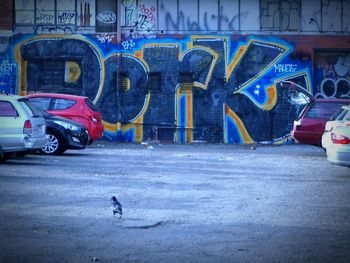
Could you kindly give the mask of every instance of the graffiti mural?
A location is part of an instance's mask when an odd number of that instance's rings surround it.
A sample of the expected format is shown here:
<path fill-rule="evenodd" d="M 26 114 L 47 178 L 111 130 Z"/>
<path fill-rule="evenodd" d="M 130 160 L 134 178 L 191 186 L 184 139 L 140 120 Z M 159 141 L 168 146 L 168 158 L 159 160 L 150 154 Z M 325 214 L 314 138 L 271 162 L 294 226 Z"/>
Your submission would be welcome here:
<path fill-rule="evenodd" d="M 310 74 L 310 62 L 292 58 L 293 46 L 286 41 L 276 38 L 265 39 L 260 37 L 240 37 L 234 40 L 228 36 L 177 35 L 161 36 L 151 39 L 145 38 L 135 39 L 126 34 L 119 45 L 113 41 L 113 33 L 106 36 L 102 34 L 86 35 L 57 35 L 45 34 L 22 40 L 19 36 L 14 47 L 15 61 L 2 60 L 1 73 L 10 72 L 18 76 L 17 87 L 10 83 L 20 95 L 37 92 L 60 92 L 88 96 L 93 100 L 103 117 L 106 139 L 125 142 L 140 142 L 144 140 L 157 140 L 182 143 L 189 143 L 197 141 L 235 143 L 283 143 L 289 140 L 289 134 L 292 123 L 313 93 Z"/>
<path fill-rule="evenodd" d="M 290 139 L 290 132 L 293 122 L 311 97 L 334 98 L 350 98 L 350 76 L 349 21 L 345 15 L 350 7 L 347 1 L 326 0 L 318 1 L 277 1 L 268 0 L 260 1 L 203 0 L 197 1 L 175 0 L 137 0 L 103 1 L 88 0 L 34 1 L 19 0 L 14 2 L 14 31 L 0 37 L 0 92 L 24 94 L 39 92 L 57 92 L 89 96 L 102 114 L 106 140 L 127 142 L 140 142 L 144 140 L 156 140 L 183 143 L 199 142 L 252 143 L 287 143 Z M 269 35 L 270 30 L 282 33 Z M 329 36 L 322 32 L 338 33 Z"/>
<path fill-rule="evenodd" d="M 317 51 L 315 54 L 315 65 L 316 65 L 315 69 L 316 73 L 315 84 L 318 88 L 319 91 L 316 95 L 316 97 L 327 98 L 350 98 L 350 50 L 328 50 L 326 51 Z"/>
<path fill-rule="evenodd" d="M 17 64 L 13 62 L 8 58 L 0 56 L 0 89 L 1 93 L 14 93 L 15 89 L 16 78 Z"/>

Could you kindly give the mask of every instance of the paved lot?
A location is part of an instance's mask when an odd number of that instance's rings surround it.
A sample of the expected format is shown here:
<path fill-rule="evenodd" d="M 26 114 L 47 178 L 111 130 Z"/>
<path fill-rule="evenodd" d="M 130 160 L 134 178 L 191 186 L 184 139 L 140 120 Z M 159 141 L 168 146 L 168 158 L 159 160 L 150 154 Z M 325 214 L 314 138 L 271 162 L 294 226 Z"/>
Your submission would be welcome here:
<path fill-rule="evenodd" d="M 0 262 L 242 262 L 350 262 L 350 168 L 332 165 L 326 159 L 322 148 L 304 145 L 264 146 L 253 149 L 249 146 L 215 145 L 164 145 L 154 144 L 153 148 L 140 145 L 118 144 L 101 142 L 81 151 L 69 151 L 62 156 L 29 155 L 23 158 L 16 158 L 0 165 Z M 123 218 L 113 217 L 109 199 L 115 194 L 124 206 Z"/>

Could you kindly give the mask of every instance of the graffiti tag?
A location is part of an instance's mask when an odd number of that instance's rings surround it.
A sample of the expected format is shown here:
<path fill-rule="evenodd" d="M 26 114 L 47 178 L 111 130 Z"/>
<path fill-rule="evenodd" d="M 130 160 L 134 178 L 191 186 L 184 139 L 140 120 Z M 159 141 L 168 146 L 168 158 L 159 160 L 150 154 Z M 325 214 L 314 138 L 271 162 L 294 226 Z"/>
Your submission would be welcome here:
<path fill-rule="evenodd" d="M 116 21 L 116 14 L 114 12 L 110 11 L 105 11 L 100 13 L 99 13 L 96 18 L 99 21 L 103 23 L 110 24 L 114 24 Z"/>
<path fill-rule="evenodd" d="M 70 24 L 74 22 L 75 13 L 74 12 L 70 12 L 64 11 L 66 12 L 62 12 L 58 14 L 58 23 L 61 24 Z"/>
<path fill-rule="evenodd" d="M 42 12 L 38 12 L 36 18 L 37 22 L 40 23 L 49 24 L 53 24 L 54 22 L 54 15 L 48 13 Z"/>
<path fill-rule="evenodd" d="M 72 34 L 73 32 L 73 30 L 69 27 L 60 27 L 54 26 L 56 27 L 46 27 L 42 25 L 38 25 L 35 29 L 35 33 L 38 34 Z"/>
<path fill-rule="evenodd" d="M 275 65 L 274 66 L 275 72 L 280 73 L 292 73 L 297 71 L 297 64 L 277 64 Z"/>
<path fill-rule="evenodd" d="M 103 33 L 98 35 L 97 36 L 97 37 L 101 44 L 102 43 L 108 43 L 112 42 L 115 36 L 112 34 Z"/>
<path fill-rule="evenodd" d="M 317 94 L 316 97 L 329 98 L 342 98 L 340 97 L 349 98 L 350 96 L 350 82 L 348 79 L 342 78 L 335 80 L 331 78 L 327 78 L 323 79 L 320 85 L 320 93 Z"/>
<path fill-rule="evenodd" d="M 14 69 L 16 66 L 16 64 L 14 63 L 9 63 L 9 61 L 5 60 L 1 62 L 0 67 L 0 72 L 3 73 L 11 73 Z"/>
<path fill-rule="evenodd" d="M 123 49 L 126 50 L 132 50 L 133 48 L 134 46 L 135 48 L 135 42 L 132 40 L 129 40 L 122 42 Z"/>

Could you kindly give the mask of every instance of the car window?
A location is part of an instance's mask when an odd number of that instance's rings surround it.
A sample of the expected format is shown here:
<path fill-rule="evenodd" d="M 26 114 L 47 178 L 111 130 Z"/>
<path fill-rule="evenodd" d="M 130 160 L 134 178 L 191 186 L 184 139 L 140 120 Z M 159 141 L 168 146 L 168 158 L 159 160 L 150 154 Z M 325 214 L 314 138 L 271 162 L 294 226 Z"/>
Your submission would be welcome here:
<path fill-rule="evenodd" d="M 312 118 L 329 119 L 343 104 L 344 103 L 326 102 L 321 102 L 317 103 L 317 102 L 313 104 L 308 111 L 305 116 L 307 118 Z"/>
<path fill-rule="evenodd" d="M 62 110 L 67 109 L 73 106 L 76 102 L 77 101 L 66 99 L 57 98 L 59 99 L 55 99 L 54 102 L 53 106 L 53 110 Z"/>
<path fill-rule="evenodd" d="M 85 101 L 89 108 L 95 111 L 98 111 L 97 108 L 90 99 L 86 99 Z"/>
<path fill-rule="evenodd" d="M 335 120 L 339 120 L 343 118 L 345 113 L 344 114 L 344 110 L 342 108 L 338 110 L 330 117 L 329 121 L 330 119 L 331 121 Z"/>
<path fill-rule="evenodd" d="M 49 114 L 45 111 L 33 104 L 31 100 L 27 100 L 23 101 L 28 108 L 33 112 L 33 115 L 38 116 L 49 116 L 52 114 Z"/>
<path fill-rule="evenodd" d="M 21 98 L 17 100 L 23 105 L 23 109 L 25 109 L 29 115 L 34 116 L 42 116 L 43 114 L 43 110 L 40 109 L 31 104 L 28 98 Z"/>
<path fill-rule="evenodd" d="M 49 106 L 50 104 L 51 98 L 42 97 L 39 97 L 35 98 L 29 98 L 29 99 L 31 103 L 32 104 L 41 109 L 45 110 L 49 110 Z"/>
<path fill-rule="evenodd" d="M 344 118 L 341 120 L 346 121 L 350 121 L 350 111 L 348 110 L 344 110 L 345 112 Z"/>
<path fill-rule="evenodd" d="M 14 107 L 10 102 L 4 101 L 0 101 L 0 116 L 3 117 L 18 117 L 19 115 Z"/>

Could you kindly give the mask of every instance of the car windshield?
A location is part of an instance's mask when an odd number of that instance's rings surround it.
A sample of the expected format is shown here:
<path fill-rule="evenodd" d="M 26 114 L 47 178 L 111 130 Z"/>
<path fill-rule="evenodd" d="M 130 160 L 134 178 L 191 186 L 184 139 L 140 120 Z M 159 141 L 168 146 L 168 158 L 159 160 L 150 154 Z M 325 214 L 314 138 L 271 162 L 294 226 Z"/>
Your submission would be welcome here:
<path fill-rule="evenodd" d="M 344 111 L 341 119 L 339 120 L 346 121 L 350 121 L 350 110 L 346 109 L 342 110 Z"/>
<path fill-rule="evenodd" d="M 312 118 L 329 119 L 337 110 L 341 108 L 341 106 L 345 103 L 335 102 L 315 102 L 308 111 L 305 116 L 307 118 Z"/>
<path fill-rule="evenodd" d="M 335 120 L 339 120 L 342 119 L 345 113 L 344 109 L 340 108 L 342 109 L 337 110 L 330 118 L 331 121 Z"/>

